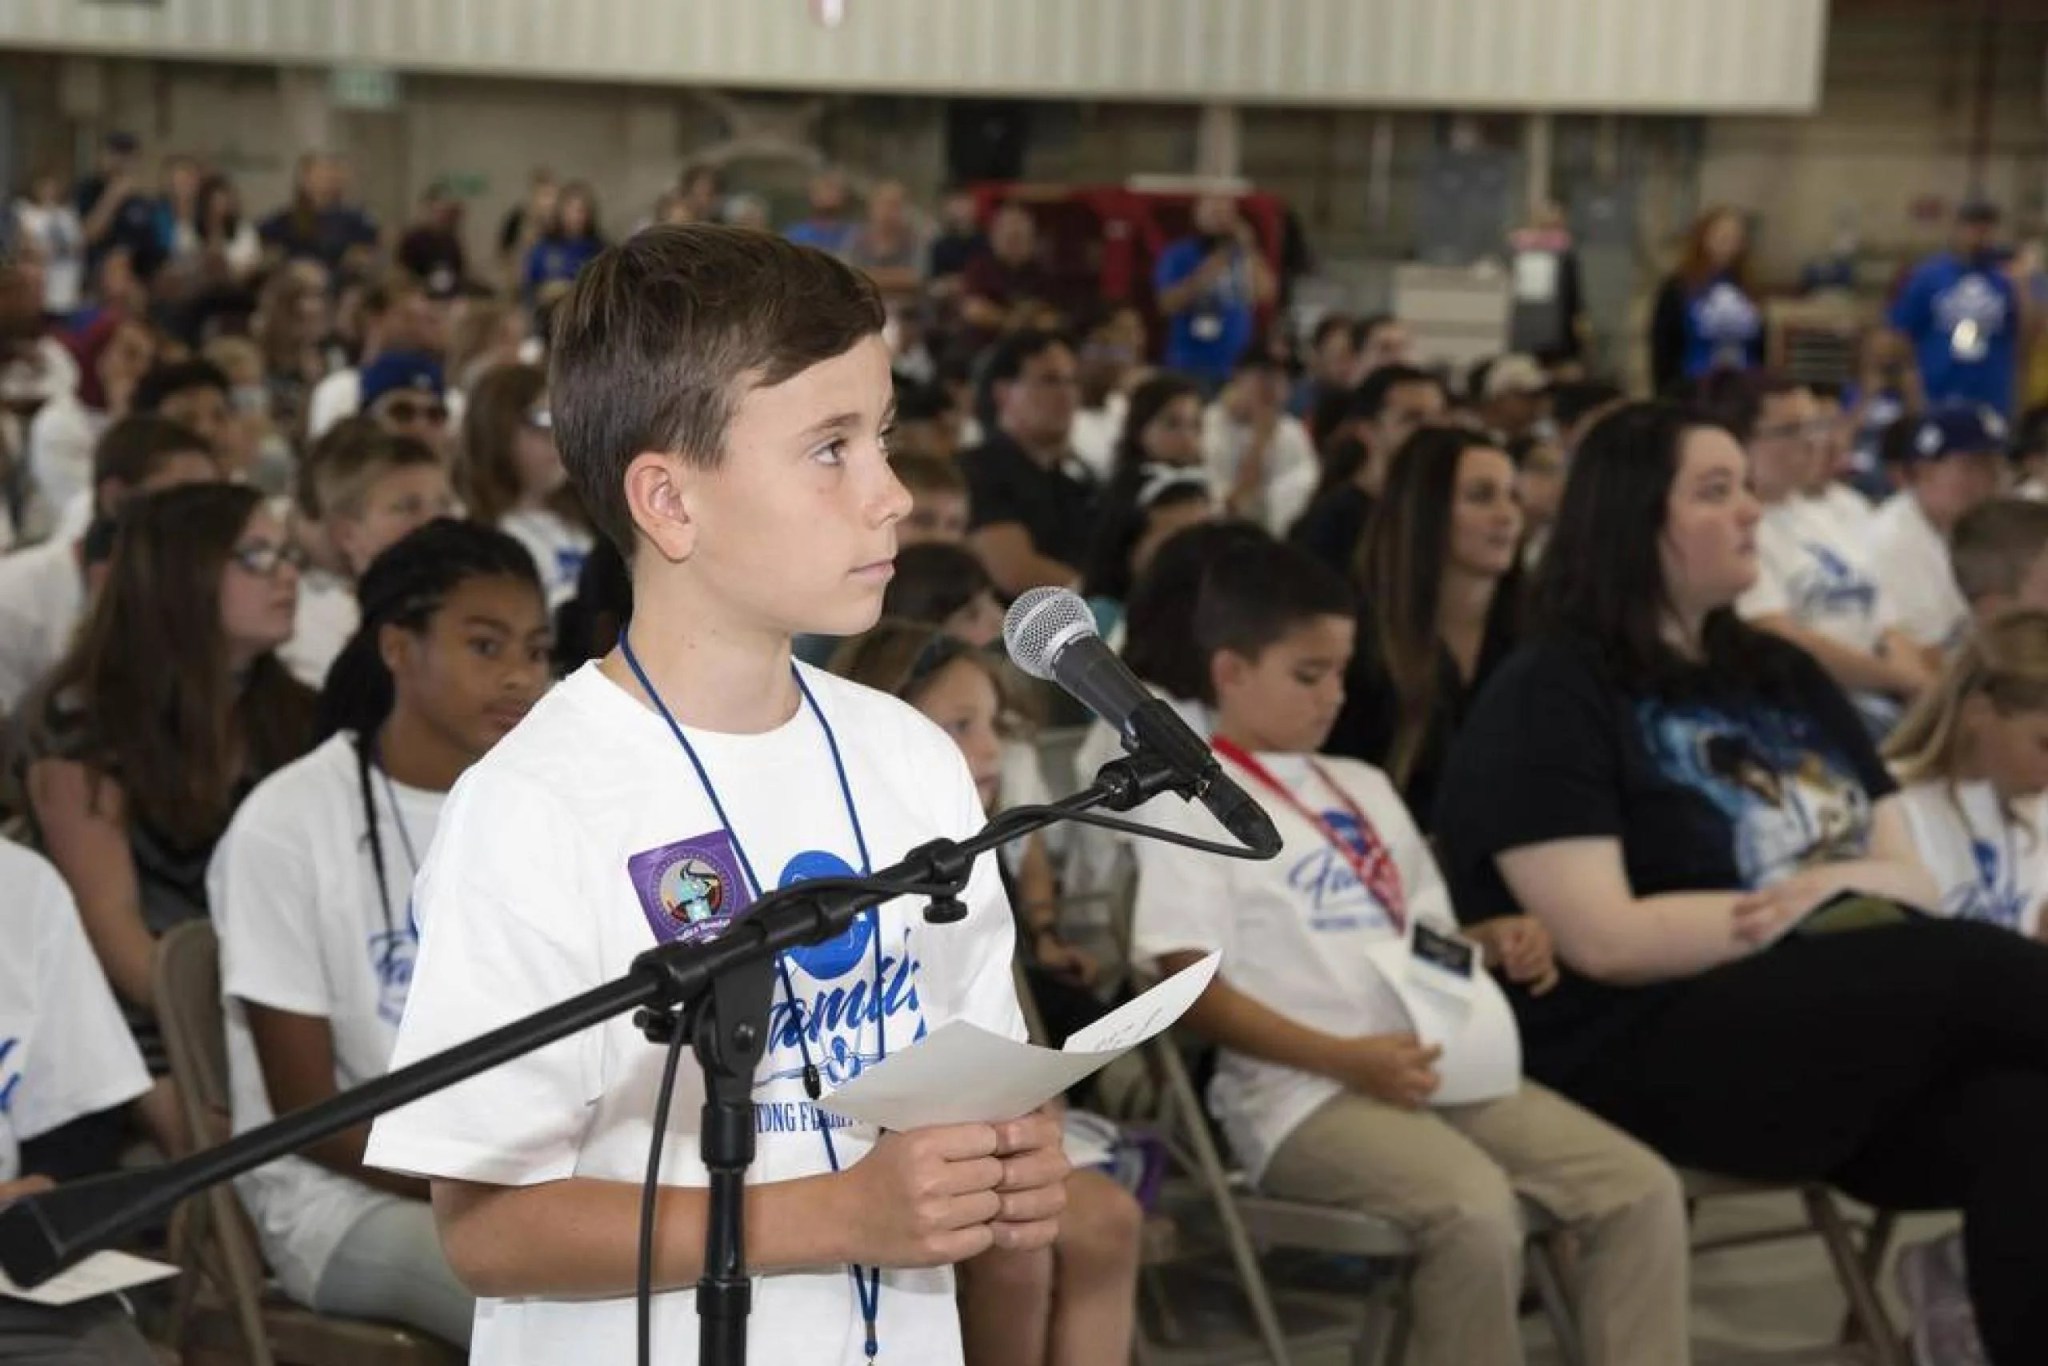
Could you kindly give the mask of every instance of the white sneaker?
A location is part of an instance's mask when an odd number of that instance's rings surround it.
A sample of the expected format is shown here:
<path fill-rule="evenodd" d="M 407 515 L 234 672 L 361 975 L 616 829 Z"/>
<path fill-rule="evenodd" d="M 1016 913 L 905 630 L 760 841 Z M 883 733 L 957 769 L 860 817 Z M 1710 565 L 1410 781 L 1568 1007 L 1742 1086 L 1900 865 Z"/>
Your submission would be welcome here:
<path fill-rule="evenodd" d="M 1967 1288 L 1960 1235 L 1953 1235 L 1909 1246 L 1900 1251 L 1897 1266 L 1898 1285 L 1912 1315 L 1911 1341 L 1915 1366 L 1990 1366 L 1981 1342 Z"/>

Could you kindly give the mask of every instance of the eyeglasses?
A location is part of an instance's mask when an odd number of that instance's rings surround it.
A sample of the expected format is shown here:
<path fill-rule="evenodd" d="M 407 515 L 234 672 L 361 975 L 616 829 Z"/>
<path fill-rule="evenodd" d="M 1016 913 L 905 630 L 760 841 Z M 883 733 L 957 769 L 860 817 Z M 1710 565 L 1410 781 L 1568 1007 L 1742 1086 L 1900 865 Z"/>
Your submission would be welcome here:
<path fill-rule="evenodd" d="M 262 577 L 273 577 L 282 566 L 288 565 L 295 570 L 303 570 L 309 562 L 305 553 L 297 544 L 289 543 L 278 545 L 267 542 L 257 542 L 237 547 L 229 555 L 232 561 L 250 574 Z"/>
<path fill-rule="evenodd" d="M 404 426 L 423 422 L 435 425 L 445 424 L 449 415 L 447 407 L 439 402 L 416 402 L 410 399 L 400 398 L 389 402 L 382 409 L 383 415 L 390 421 Z"/>

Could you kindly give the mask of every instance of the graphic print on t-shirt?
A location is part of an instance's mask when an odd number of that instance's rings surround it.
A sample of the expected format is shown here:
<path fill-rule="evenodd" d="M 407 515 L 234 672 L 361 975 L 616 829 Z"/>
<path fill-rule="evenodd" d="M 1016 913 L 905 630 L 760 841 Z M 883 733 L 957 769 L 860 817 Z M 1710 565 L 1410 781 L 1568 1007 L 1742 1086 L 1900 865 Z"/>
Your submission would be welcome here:
<path fill-rule="evenodd" d="M 1705 795 L 1728 821 L 1737 869 L 1745 888 L 1763 887 L 1807 864 L 1862 855 L 1871 819 L 1871 802 L 1850 765 L 1808 719 L 1764 708 L 1733 715 L 1699 702 L 1670 703 L 1647 698 L 1636 705 L 1637 717 L 1652 764 L 1672 783 Z"/>
<path fill-rule="evenodd" d="M 1691 304 L 1691 323 L 1699 348 L 1705 352 L 1705 369 L 1746 366 L 1749 348 L 1761 329 L 1761 316 L 1756 306 L 1738 287 L 1727 281 L 1719 281 L 1700 293 Z"/>
<path fill-rule="evenodd" d="M 631 855 L 626 865 L 642 910 L 658 942 L 700 943 L 722 934 L 750 902 L 729 835 L 723 831 L 711 831 Z"/>
<path fill-rule="evenodd" d="M 1807 572 L 1795 572 L 1789 587 L 1794 615 L 1801 621 L 1849 615 L 1868 617 L 1875 612 L 1877 590 L 1875 582 L 1828 545 L 1820 541 L 1805 539 L 1799 545 L 1810 561 Z"/>
<path fill-rule="evenodd" d="M 1954 917 L 1986 922 L 2019 932 L 2027 906 L 2026 895 L 2018 886 L 2016 864 L 1992 841 L 1974 837 L 1970 841 L 1971 856 L 1977 872 L 1976 884 L 1951 889 L 1944 897 L 1943 913 Z"/>
<path fill-rule="evenodd" d="M 1393 929 L 1382 899 L 1360 881 L 1349 860 L 1320 839 L 1315 849 L 1288 868 L 1287 883 L 1301 898 L 1308 912 L 1310 927 L 1318 931 L 1335 932 L 1374 928 Z M 1327 810 L 1319 813 L 1321 820 L 1355 852 L 1363 856 L 1370 851 L 1357 820 L 1349 811 Z"/>
<path fill-rule="evenodd" d="M 1933 298 L 1931 307 L 1936 326 L 1946 339 L 1953 359 L 1966 364 L 1985 360 L 1995 338 L 2005 330 L 2008 310 L 2005 296 L 1980 273 L 1972 272 Z"/>
<path fill-rule="evenodd" d="M 377 1014 L 386 1022 L 395 1025 L 401 1022 L 409 992 L 418 951 L 418 931 L 411 900 L 408 896 L 405 926 L 372 933 L 369 942 L 370 961 L 378 986 Z"/>
<path fill-rule="evenodd" d="M 0 1037 L 0 1119 L 8 1116 L 11 1112 L 14 1100 L 24 1074 L 23 1051 L 20 1037 Z"/>

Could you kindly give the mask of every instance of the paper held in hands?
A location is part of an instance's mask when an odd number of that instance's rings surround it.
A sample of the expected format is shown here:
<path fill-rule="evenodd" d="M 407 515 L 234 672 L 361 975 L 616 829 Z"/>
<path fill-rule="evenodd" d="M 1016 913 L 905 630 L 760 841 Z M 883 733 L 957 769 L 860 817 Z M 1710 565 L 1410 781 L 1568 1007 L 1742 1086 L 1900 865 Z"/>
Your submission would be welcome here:
<path fill-rule="evenodd" d="M 942 1125 L 1004 1121 L 1026 1114 L 1172 1025 L 1205 990 L 1217 970 L 1218 956 L 1213 952 L 1068 1039 L 1063 1049 L 1054 1050 L 1014 1041 L 963 1021 L 950 1022 L 904 1052 L 894 1054 L 821 1099 L 820 1108 L 853 1121 L 899 1131 Z"/>
<path fill-rule="evenodd" d="M 86 1258 L 74 1266 L 31 1289 L 21 1289 L 0 1271 L 0 1297 L 54 1307 L 60 1307 L 156 1281 L 178 1274 L 178 1267 L 116 1251 L 105 1251 Z"/>
<path fill-rule="evenodd" d="M 1441 1085 L 1428 1101 L 1432 1105 L 1470 1104 L 1509 1095 L 1521 1085 L 1522 1058 L 1518 1028 L 1503 991 L 1481 964 L 1478 948 L 1460 937 L 1437 935 L 1471 947 L 1471 970 L 1456 979 L 1446 975 L 1431 952 L 1418 955 L 1409 937 L 1391 939 L 1366 949 L 1369 958 L 1408 1016 L 1412 1031 L 1422 1044 L 1442 1046 L 1436 1067 Z"/>

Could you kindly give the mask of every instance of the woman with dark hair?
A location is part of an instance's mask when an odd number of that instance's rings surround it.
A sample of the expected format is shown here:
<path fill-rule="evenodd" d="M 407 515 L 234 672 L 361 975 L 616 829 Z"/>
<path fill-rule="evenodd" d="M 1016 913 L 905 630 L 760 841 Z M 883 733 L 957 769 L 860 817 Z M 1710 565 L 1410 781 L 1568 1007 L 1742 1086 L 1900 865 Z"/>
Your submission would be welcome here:
<path fill-rule="evenodd" d="M 547 400 L 545 371 L 535 365 L 513 364 L 487 370 L 469 392 L 460 432 L 455 484 L 471 519 L 510 534 L 530 551 L 552 604 L 559 605 L 574 595 L 580 570 L 596 539 L 579 498 L 569 483 L 555 443 Z"/>
<path fill-rule="evenodd" d="M 1498 670 L 1466 722 L 1443 778 L 1436 826 L 1455 906 L 1466 921 L 1529 912 L 1549 928 L 1564 970 L 1561 984 L 1540 997 L 1515 989 L 1528 1073 L 1646 1141 L 1675 1163 L 1765 1181 L 1824 1181 L 1881 1207 L 1963 1209 L 1970 1295 L 1993 1362 L 2014 1366 L 2048 1360 L 2047 1179 L 2039 1158 L 2048 1145 L 2048 948 L 1983 924 L 1929 919 L 1904 908 L 1936 904 L 1897 791 L 1851 704 L 1808 655 L 1739 619 L 1733 605 L 1756 578 L 1758 508 L 1736 440 L 1667 404 L 1631 404 L 1600 421 L 1580 446 L 1538 580 L 1532 638 Z M 1954 1321 L 1964 1290 L 1953 1267 L 1914 1283 L 1917 1332 Z"/>
<path fill-rule="evenodd" d="M 1354 653 L 1345 681 L 1345 704 L 1323 749 L 1374 764 L 1387 772 L 1424 833 L 1430 831 L 1438 781 L 1458 728 L 1483 684 L 1514 644 L 1520 595 L 1518 557 L 1523 520 L 1516 497 L 1514 464 L 1491 438 L 1450 427 L 1418 430 L 1396 454 L 1359 551 L 1357 576 L 1361 602 Z"/>
<path fill-rule="evenodd" d="M 1128 596 L 1133 582 L 1162 542 L 1184 527 L 1212 518 L 1215 508 L 1202 458 L 1203 405 L 1199 387 L 1180 376 L 1162 374 L 1143 381 L 1133 392 L 1114 455 L 1111 474 L 1099 502 L 1095 531 L 1084 566 L 1083 591 L 1086 597 L 1120 605 Z"/>
<path fill-rule="evenodd" d="M 242 215 L 238 192 L 233 181 L 216 172 L 206 177 L 198 191 L 195 230 L 199 244 L 209 259 L 209 269 L 237 283 L 246 279 L 261 265 L 262 245 L 254 225 Z"/>
<path fill-rule="evenodd" d="M 31 482 L 47 516 L 53 521 L 76 520 L 79 508 L 90 500 L 94 448 L 109 427 L 129 411 L 143 375 L 153 366 L 158 340 L 145 322 L 111 311 L 71 338 L 68 344 L 80 368 L 76 391 L 56 396 L 39 408 L 27 428 L 26 455 Z"/>
<path fill-rule="evenodd" d="M 526 551 L 505 533 L 443 518 L 419 528 L 380 554 L 359 583 L 362 623 L 336 661 L 320 699 L 320 746 L 262 782 L 238 812 L 215 857 L 208 882 L 222 950 L 233 1118 L 239 1132 L 385 1074 L 419 946 L 409 891 L 454 780 L 523 718 L 549 682 L 549 630 L 540 585 Z M 474 1303 L 441 1254 L 425 1182 L 363 1166 L 366 1123 L 253 1173 L 238 1183 L 271 1265 L 291 1297 L 325 1313 L 396 1319 L 455 1343 L 467 1343 Z"/>
<path fill-rule="evenodd" d="M 257 780 L 303 753 L 310 734 L 312 698 L 273 653 L 292 632 L 300 565 L 282 524 L 255 489 L 222 483 L 176 487 L 128 504 L 104 585 L 70 653 L 21 709 L 17 760 L 32 837 L 69 883 L 93 949 L 123 1004 L 157 1085 L 143 1103 L 143 1116 L 165 1151 L 176 1151 L 182 1131 L 151 1006 L 157 939 L 174 925 L 207 915 L 206 865 L 237 804 Z"/>
<path fill-rule="evenodd" d="M 899 549 L 894 574 L 884 592 L 882 617 L 926 624 L 944 630 L 949 636 L 980 650 L 990 648 L 1002 639 L 1003 610 L 996 597 L 993 580 L 980 560 L 962 546 L 941 542 L 927 542 Z"/>
<path fill-rule="evenodd" d="M 1704 213 L 1692 226 L 1679 268 L 1663 283 L 1655 303 L 1649 338 L 1653 384 L 1658 395 L 1672 395 L 1683 382 L 1696 380 L 1716 369 L 1751 369 L 1763 361 L 1763 316 L 1749 284 L 1747 227 L 1741 213 L 1723 206 Z"/>
<path fill-rule="evenodd" d="M 608 245 L 598 224 L 597 200 L 589 184 L 574 182 L 562 188 L 547 227 L 528 253 L 523 273 L 524 299 L 529 306 L 546 302 Z"/>

